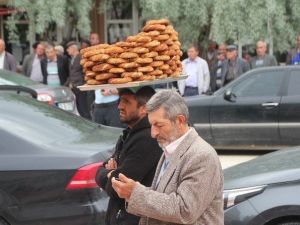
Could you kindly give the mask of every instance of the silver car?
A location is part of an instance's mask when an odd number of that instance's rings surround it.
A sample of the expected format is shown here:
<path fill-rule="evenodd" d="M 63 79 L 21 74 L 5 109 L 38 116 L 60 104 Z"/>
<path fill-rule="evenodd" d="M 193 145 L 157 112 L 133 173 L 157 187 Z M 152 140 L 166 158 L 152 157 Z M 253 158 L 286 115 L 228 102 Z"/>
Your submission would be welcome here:
<path fill-rule="evenodd" d="M 34 90 L 38 93 L 37 99 L 50 105 L 52 105 L 75 114 L 78 114 L 75 100 L 75 96 L 71 90 L 67 87 L 62 86 L 58 87 L 53 87 L 37 82 L 33 81 L 27 77 L 23 75 L 9 71 L 5 70 L 0 70 L 0 85 L 17 85 L 24 86 L 30 88 Z"/>

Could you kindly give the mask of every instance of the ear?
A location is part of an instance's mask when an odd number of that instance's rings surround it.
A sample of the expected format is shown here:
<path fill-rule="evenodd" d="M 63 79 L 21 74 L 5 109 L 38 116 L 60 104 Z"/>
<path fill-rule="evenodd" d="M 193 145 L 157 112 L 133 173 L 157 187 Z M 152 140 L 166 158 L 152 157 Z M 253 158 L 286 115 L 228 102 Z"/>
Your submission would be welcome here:
<path fill-rule="evenodd" d="M 146 114 L 146 107 L 147 106 L 143 105 L 138 108 L 139 114 L 141 116 L 147 115 Z"/>
<path fill-rule="evenodd" d="M 177 115 L 176 119 L 176 123 L 180 126 L 182 126 L 186 124 L 187 123 L 186 119 L 184 115 Z"/>

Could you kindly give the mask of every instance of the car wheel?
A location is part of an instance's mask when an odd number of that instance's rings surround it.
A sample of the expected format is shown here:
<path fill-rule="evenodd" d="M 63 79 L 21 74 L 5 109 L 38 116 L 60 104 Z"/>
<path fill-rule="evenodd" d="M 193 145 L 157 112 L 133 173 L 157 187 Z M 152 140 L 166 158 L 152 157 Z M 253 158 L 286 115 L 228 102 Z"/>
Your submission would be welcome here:
<path fill-rule="evenodd" d="M 300 222 L 294 221 L 290 221 L 288 222 L 283 222 L 276 225 L 300 225 Z"/>
<path fill-rule="evenodd" d="M 9 225 L 6 221 L 0 218 L 0 225 Z"/>

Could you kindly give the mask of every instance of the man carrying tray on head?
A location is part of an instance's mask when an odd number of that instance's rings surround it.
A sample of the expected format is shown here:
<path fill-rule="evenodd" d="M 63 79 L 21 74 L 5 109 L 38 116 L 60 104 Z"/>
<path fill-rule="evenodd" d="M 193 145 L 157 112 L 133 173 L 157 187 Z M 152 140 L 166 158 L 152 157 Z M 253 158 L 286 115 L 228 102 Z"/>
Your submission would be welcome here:
<path fill-rule="evenodd" d="M 139 221 L 139 217 L 133 215 L 126 212 L 124 199 L 119 198 L 115 191 L 113 190 L 111 182 L 112 177 L 118 177 L 119 173 L 122 173 L 137 180 L 146 186 L 150 186 L 152 182 L 156 167 L 162 151 L 155 139 L 151 138 L 151 130 L 146 111 L 145 106 L 147 102 L 155 93 L 152 87 L 145 86 L 143 87 L 118 89 L 120 98 L 118 106 L 120 113 L 120 120 L 128 126 L 120 137 L 116 145 L 114 154 L 112 156 L 97 173 L 96 180 L 99 186 L 106 191 L 110 198 L 106 216 L 106 225 L 114 225 L 118 224 L 127 225 L 137 225 Z"/>

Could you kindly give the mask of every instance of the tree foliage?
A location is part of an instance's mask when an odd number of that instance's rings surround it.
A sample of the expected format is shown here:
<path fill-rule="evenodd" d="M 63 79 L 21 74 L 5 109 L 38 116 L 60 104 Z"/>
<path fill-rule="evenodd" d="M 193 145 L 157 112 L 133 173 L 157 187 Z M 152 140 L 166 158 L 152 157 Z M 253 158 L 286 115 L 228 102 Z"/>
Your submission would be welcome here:
<path fill-rule="evenodd" d="M 11 15 L 8 20 L 8 27 L 10 32 L 9 36 L 11 41 L 17 41 L 17 30 L 15 25 L 15 21 L 19 19 L 20 15 L 23 15 L 29 22 L 28 40 L 35 40 L 35 34 L 42 34 L 48 31 L 49 27 L 54 24 L 59 28 L 64 28 L 67 21 L 69 25 L 73 26 L 77 32 L 82 35 L 87 35 L 90 31 L 90 20 L 89 14 L 92 8 L 92 0 L 11 0 L 9 4 L 13 7 L 17 9 L 17 12 Z M 66 36 L 69 34 L 65 34 Z"/>
<path fill-rule="evenodd" d="M 213 6 L 214 0 L 187 0 L 183 1 L 175 0 L 140 0 L 140 6 L 142 10 L 141 16 L 145 20 L 150 19 L 167 18 L 171 21 L 176 30 L 179 31 L 179 38 L 185 48 L 189 43 L 192 43 L 202 41 L 208 39 L 209 32 L 205 32 L 207 28 L 210 23 L 212 6 Z"/>
<path fill-rule="evenodd" d="M 214 15 L 212 23 L 212 37 L 219 42 L 229 39 L 237 40 L 243 44 L 247 44 L 252 43 L 260 39 L 265 40 L 272 45 L 274 44 L 274 48 L 281 51 L 288 48 L 292 40 L 294 40 L 297 32 L 295 28 L 296 24 L 291 23 L 291 19 L 295 16 L 292 14 L 288 14 L 287 8 L 288 8 L 291 1 L 273 0 L 254 0 L 250 1 L 242 0 L 216 0 L 216 4 L 214 6 Z M 294 1 L 295 4 L 299 6 L 300 2 Z"/>
<path fill-rule="evenodd" d="M 150 19 L 168 18 L 179 33 L 179 37 L 184 49 L 190 43 L 199 43 L 204 47 L 210 38 L 220 43 L 231 40 L 242 45 L 253 43 L 260 39 L 266 40 L 274 50 L 284 51 L 294 44 L 296 35 L 300 30 L 300 0 L 189 0 L 132 0 L 139 2 L 142 21 Z M 11 5 L 19 10 L 7 20 L 7 24 L 10 30 L 9 39 L 12 41 L 18 38 L 15 20 L 23 13 L 29 21 L 29 25 L 28 40 L 34 39 L 35 34 L 44 34 L 53 23 L 58 27 L 62 28 L 67 24 L 74 27 L 75 31 L 82 35 L 87 35 L 90 31 L 90 12 L 96 0 L 11 0 Z M 101 0 L 104 9 L 111 6 L 114 0 Z M 102 14 L 104 10 L 100 10 Z"/>
<path fill-rule="evenodd" d="M 300 0 L 237 0 L 189 0 L 183 1 L 175 0 L 140 0 L 140 4 L 142 9 L 142 18 L 147 19 L 165 17 L 169 18 L 172 22 L 180 35 L 181 42 L 186 46 L 187 43 L 197 40 L 204 43 L 209 38 L 221 43 L 230 40 L 243 45 L 253 43 L 260 39 L 265 40 L 273 46 L 276 50 L 281 51 L 285 50 L 295 42 L 295 38 L 300 29 Z"/>

